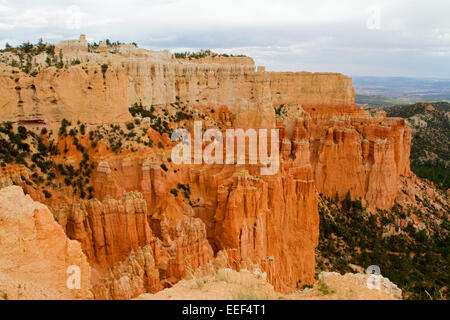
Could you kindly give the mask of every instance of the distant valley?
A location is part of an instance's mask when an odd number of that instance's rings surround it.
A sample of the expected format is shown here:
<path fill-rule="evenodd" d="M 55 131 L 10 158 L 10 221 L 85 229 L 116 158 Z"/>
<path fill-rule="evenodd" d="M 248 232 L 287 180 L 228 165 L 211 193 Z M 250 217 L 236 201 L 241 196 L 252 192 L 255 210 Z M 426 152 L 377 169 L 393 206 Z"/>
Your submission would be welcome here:
<path fill-rule="evenodd" d="M 411 104 L 419 102 L 450 101 L 450 79 L 426 78 L 389 77 L 388 77 L 352 76 L 354 86 L 356 94 L 356 102 L 361 108 L 387 106 L 399 104 Z"/>

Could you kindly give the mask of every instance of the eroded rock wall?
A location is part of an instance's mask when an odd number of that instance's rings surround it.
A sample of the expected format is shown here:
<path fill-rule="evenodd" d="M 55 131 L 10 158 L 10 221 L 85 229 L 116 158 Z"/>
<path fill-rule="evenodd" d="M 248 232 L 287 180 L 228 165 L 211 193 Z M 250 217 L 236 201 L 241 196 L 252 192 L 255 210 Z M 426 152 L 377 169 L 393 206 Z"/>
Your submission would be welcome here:
<path fill-rule="evenodd" d="M 130 119 L 128 107 L 137 102 L 146 105 L 162 105 L 179 102 L 195 106 L 227 106 L 232 110 L 236 111 L 249 106 L 259 108 L 264 112 L 273 113 L 273 106 L 293 102 L 301 104 L 306 108 L 314 107 L 320 110 L 326 108 L 333 107 L 342 112 L 355 112 L 354 94 L 350 78 L 339 74 L 315 73 L 302 72 L 292 73 L 257 72 L 252 58 L 237 57 L 227 58 L 220 57 L 207 59 L 189 60 L 162 58 L 150 53 L 146 54 L 138 50 L 120 54 L 96 53 L 80 50 L 78 41 L 75 50 L 70 50 L 70 45 L 64 45 L 64 60 L 68 66 L 61 69 L 43 66 L 38 74 L 33 77 L 20 72 L 14 73 L 14 68 L 3 64 L 0 73 L 0 103 L 3 120 L 39 121 L 49 124 L 59 123 L 63 118 L 95 124 L 124 122 Z M 70 65 L 74 60 L 81 61 L 80 65 Z"/>
<path fill-rule="evenodd" d="M 45 205 L 34 201 L 16 185 L 0 189 L 0 289 L 3 295 L 10 299 L 91 299 L 93 296 L 89 289 L 90 285 L 90 267 L 79 243 L 68 239 L 63 229 L 54 219 L 53 215 Z M 71 266 L 79 267 L 79 282 L 74 277 L 74 282 L 69 281 L 73 287 L 67 285 L 71 275 L 76 276 Z"/>
<path fill-rule="evenodd" d="M 389 118 L 373 118 L 361 112 L 346 116 L 301 116 L 294 120 L 290 119 L 280 122 L 290 151 L 291 145 L 308 145 L 309 151 L 302 150 L 303 157 L 309 157 L 317 191 L 333 199 L 337 193 L 342 200 L 349 191 L 353 199 L 361 199 L 373 208 L 389 209 L 399 195 L 399 186 L 400 178 L 411 174 L 409 160 L 411 141 L 411 131 L 403 119 Z M 288 128 L 293 127 L 290 134 Z"/>
<path fill-rule="evenodd" d="M 156 292 L 177 282 L 196 269 L 207 264 L 221 250 L 227 253 L 230 265 L 237 269 L 261 267 L 277 290 L 290 291 L 315 282 L 315 250 L 318 241 L 319 223 L 317 203 L 319 192 L 331 198 L 338 194 L 341 199 L 350 191 L 352 198 L 361 198 L 374 208 L 390 208 L 399 194 L 399 183 L 402 176 L 410 174 L 409 163 L 411 132 L 403 120 L 372 115 L 355 107 L 351 79 L 339 74 L 317 73 L 280 73 L 257 71 L 251 58 L 212 58 L 195 61 L 171 59 L 166 53 L 154 54 L 142 49 L 127 48 L 115 54 L 89 52 L 83 49 L 72 50 L 70 43 L 64 46 L 65 59 L 80 58 L 81 64 L 58 70 L 54 67 L 46 68 L 34 77 L 19 74 L 11 78 L 11 67 L 0 70 L 0 104 L 2 119 L 57 127 L 62 119 L 85 122 L 92 125 L 119 123 L 131 120 L 128 107 L 137 102 L 145 106 L 156 105 L 162 110 L 169 104 L 177 102 L 203 111 L 214 109 L 214 119 L 225 128 L 279 128 L 281 161 L 279 172 L 272 176 L 260 176 L 260 167 L 248 165 L 175 165 L 169 161 L 172 146 L 167 134 L 147 133 L 156 142 L 164 142 L 161 148 L 141 148 L 137 151 L 113 152 L 100 143 L 99 151 L 89 153 L 96 168 L 91 177 L 94 199 L 82 200 L 70 195 L 71 187 L 60 184 L 65 194 L 65 201 L 54 201 L 52 209 L 60 224 L 71 239 L 78 240 L 93 269 L 92 282 L 96 299 L 128 299 L 145 292 Z M 69 150 L 59 162 L 77 163 L 77 151 L 69 136 L 58 146 Z M 14 179 L 21 183 L 31 173 L 26 170 L 19 173 L 10 172 L 0 179 L 0 184 L 9 185 Z M 45 201 L 42 193 L 31 191 L 31 195 Z"/>
<path fill-rule="evenodd" d="M 168 218 L 170 209 L 151 212 L 147 210 L 147 203 L 139 192 L 126 193 L 119 201 L 107 196 L 103 201 L 95 200 L 84 201 L 56 209 L 59 223 L 64 227 L 69 237 L 79 241 L 93 268 L 92 281 L 94 287 L 93 291 L 97 299 L 129 299 L 145 292 L 156 292 L 169 285 L 175 283 L 213 258 L 213 252 L 206 238 L 206 231 L 203 223 L 199 219 L 180 214 L 175 221 Z M 156 206 L 163 205 L 163 201 L 159 201 Z"/>

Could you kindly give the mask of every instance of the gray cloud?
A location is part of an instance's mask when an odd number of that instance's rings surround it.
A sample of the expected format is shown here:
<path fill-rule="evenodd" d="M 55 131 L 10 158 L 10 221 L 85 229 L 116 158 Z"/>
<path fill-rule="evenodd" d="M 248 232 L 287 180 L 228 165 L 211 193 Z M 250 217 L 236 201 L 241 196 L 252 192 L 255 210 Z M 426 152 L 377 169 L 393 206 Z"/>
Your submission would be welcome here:
<path fill-rule="evenodd" d="M 35 42 L 41 37 L 50 42 L 57 42 L 63 39 L 77 38 L 80 33 L 86 33 L 88 38 L 96 41 L 107 38 L 127 42 L 137 42 L 141 47 L 178 50 L 213 49 L 220 52 L 247 54 L 254 57 L 258 65 L 266 65 L 269 70 L 310 71 L 329 71 L 355 75 L 388 75 L 450 78 L 450 20 L 448 16 L 450 4 L 447 0 L 422 1 L 389 0 L 353 1 L 347 0 L 335 1 L 327 0 L 319 2 L 307 0 L 263 1 L 250 0 L 206 1 L 195 0 L 149 1 L 133 0 L 125 2 L 116 0 L 96 0 L 62 1 L 0 0 L 0 47 L 6 43 L 17 44 L 29 40 Z M 379 24 L 372 24 L 378 11 L 380 15 Z"/>

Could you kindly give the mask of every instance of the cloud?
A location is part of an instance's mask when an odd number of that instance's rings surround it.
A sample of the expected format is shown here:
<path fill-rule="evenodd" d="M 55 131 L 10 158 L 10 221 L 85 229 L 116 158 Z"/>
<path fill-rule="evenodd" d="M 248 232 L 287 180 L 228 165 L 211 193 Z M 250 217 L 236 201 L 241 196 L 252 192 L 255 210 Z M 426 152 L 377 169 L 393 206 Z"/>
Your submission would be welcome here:
<path fill-rule="evenodd" d="M 0 39 L 8 39 L 12 42 L 35 41 L 41 37 L 46 41 L 55 42 L 65 39 L 75 38 L 82 32 L 95 41 L 108 38 L 114 41 L 135 42 L 142 47 L 158 49 L 213 49 L 226 53 L 241 53 L 253 56 L 258 64 L 267 66 L 268 70 L 288 70 L 329 71 L 353 74 L 450 77 L 447 70 L 450 70 L 450 20 L 448 16 L 450 4 L 447 0 L 432 0 L 425 2 L 401 0 L 394 1 L 386 0 L 339 1 L 325 0 L 319 2 L 310 0 L 245 0 L 209 1 L 191 0 L 151 1 L 137 0 L 121 1 L 91 0 L 67 1 L 45 0 L 38 1 L 24 0 L 0 0 Z"/>

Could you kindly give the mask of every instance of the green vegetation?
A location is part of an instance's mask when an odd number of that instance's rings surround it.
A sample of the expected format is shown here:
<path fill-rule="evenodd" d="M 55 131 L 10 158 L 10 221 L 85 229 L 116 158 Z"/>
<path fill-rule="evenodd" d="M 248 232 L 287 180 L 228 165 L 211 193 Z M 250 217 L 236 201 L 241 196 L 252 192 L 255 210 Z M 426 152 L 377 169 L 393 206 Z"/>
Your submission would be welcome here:
<path fill-rule="evenodd" d="M 53 164 L 49 156 L 59 154 L 54 141 L 55 140 L 50 140 L 46 145 L 41 138 L 41 137 L 21 126 L 17 126 L 17 131 L 14 130 L 12 123 L 8 122 L 4 122 L 0 124 L 0 161 L 2 164 L 15 163 L 24 165 L 28 167 L 38 167 L 42 173 L 49 174 L 53 166 Z"/>
<path fill-rule="evenodd" d="M 179 183 L 177 187 L 180 190 L 182 190 L 184 196 L 188 201 L 190 198 L 191 192 L 189 183 L 188 185 L 187 185 Z"/>
<path fill-rule="evenodd" d="M 0 133 L 2 133 L 0 136 L 0 163 L 11 163 L 26 164 L 26 158 L 30 156 L 31 151 L 29 143 L 25 141 L 28 136 L 28 132 L 23 132 L 21 129 L 18 133 L 13 130 L 13 126 L 11 122 L 4 122 L 0 124 Z"/>
<path fill-rule="evenodd" d="M 173 130 L 170 128 L 169 123 L 178 123 L 187 120 L 192 120 L 194 117 L 194 111 L 188 111 L 188 108 L 175 103 L 168 106 L 171 110 L 171 115 L 167 109 L 163 110 L 156 110 L 155 106 L 144 107 L 141 103 L 136 103 L 128 109 L 133 117 L 149 118 L 150 122 L 150 127 L 154 130 L 162 135 L 162 134 L 166 133 L 170 136 L 172 134 Z"/>
<path fill-rule="evenodd" d="M 317 265 L 318 270 L 345 272 L 353 272 L 348 264 L 354 264 L 366 268 L 371 265 L 378 265 L 381 269 L 382 275 L 388 278 L 403 290 L 404 298 L 411 299 L 429 299 L 428 292 L 433 299 L 447 299 L 447 288 L 450 281 L 448 269 L 449 261 L 448 257 L 450 246 L 448 234 L 450 226 L 446 215 L 441 219 L 437 220 L 434 214 L 429 219 L 420 212 L 402 210 L 399 206 L 395 206 L 391 212 L 379 210 L 377 214 L 371 214 L 364 208 L 359 200 L 355 201 L 346 198 L 343 202 L 322 198 L 319 205 L 320 229 Z M 413 220 L 408 219 L 413 212 L 425 222 L 426 228 L 420 230 L 413 224 Z M 409 221 L 406 227 L 400 228 L 400 220 Z M 396 230 L 393 234 L 389 230 Z"/>
<path fill-rule="evenodd" d="M 200 59 L 208 57 L 245 57 L 245 55 L 238 55 L 220 54 L 213 52 L 210 50 L 200 50 L 202 51 L 194 52 L 178 52 L 174 53 L 174 57 L 178 59 L 190 59 L 188 60 L 195 59 Z"/>
<path fill-rule="evenodd" d="M 130 113 L 134 116 L 138 115 L 144 118 L 149 118 L 150 120 L 150 124 L 151 128 L 158 132 L 162 135 L 164 133 L 171 135 L 172 131 L 169 126 L 169 124 L 167 120 L 162 120 L 162 118 L 156 114 L 155 109 L 152 105 L 149 109 L 143 108 L 142 104 L 138 104 L 136 103 L 135 105 L 129 108 Z"/>
<path fill-rule="evenodd" d="M 124 44 L 126 44 L 119 41 L 112 42 L 108 39 L 107 38 L 104 42 L 111 53 L 117 53 L 118 47 L 119 46 Z M 91 52 L 95 53 L 99 53 L 99 51 L 100 41 L 99 43 L 95 42 L 91 43 L 88 43 L 88 51 Z M 137 47 L 137 44 L 133 42 L 134 43 L 130 43 L 136 47 Z"/>
<path fill-rule="evenodd" d="M 330 289 L 326 282 L 324 280 L 320 279 L 318 281 L 318 289 L 322 294 L 326 295 L 334 293 L 334 291 Z"/>
<path fill-rule="evenodd" d="M 276 116 L 283 118 L 285 118 L 287 115 L 288 110 L 287 109 L 285 105 L 283 104 L 282 104 L 278 107 L 274 107 Z"/>
<path fill-rule="evenodd" d="M 130 122 L 126 124 L 127 129 L 129 130 L 133 130 L 135 127 L 136 126 L 132 123 Z"/>
<path fill-rule="evenodd" d="M 133 152 L 137 151 L 137 145 L 144 145 L 148 147 L 153 147 L 153 140 L 147 135 L 148 127 L 140 121 L 128 122 L 123 126 L 114 124 L 98 126 L 96 130 L 92 130 L 88 132 L 91 148 L 97 148 L 101 140 L 107 145 L 107 149 L 115 152 L 116 153 L 120 153 L 124 150 L 130 150 Z M 84 131 L 83 124 L 80 127 L 80 132 Z M 62 131 L 66 130 L 63 127 Z"/>
<path fill-rule="evenodd" d="M 265 300 L 269 300 L 269 295 L 263 290 L 257 287 L 249 286 L 251 287 L 246 287 L 241 289 L 237 293 L 235 297 L 236 300 L 251 300 L 256 301 Z"/>
<path fill-rule="evenodd" d="M 101 65 L 101 69 L 103 76 L 104 79 L 106 74 L 106 73 L 108 69 L 108 64 L 103 64 Z"/>
<path fill-rule="evenodd" d="M 356 94 L 355 98 L 355 102 L 360 105 L 367 105 L 368 107 L 373 108 L 391 106 L 398 104 L 403 104 L 415 102 L 408 99 L 402 98 L 403 99 L 397 98 L 391 98 L 383 96 L 377 95 L 366 95 Z"/>
<path fill-rule="evenodd" d="M 89 130 L 85 124 L 78 121 L 75 125 L 66 119 L 62 119 L 60 126 L 53 136 L 53 130 L 41 129 L 36 133 L 22 126 L 8 122 L 0 123 L 0 168 L 4 168 L 9 164 L 20 164 L 31 170 L 29 178 L 22 178 L 18 183 L 26 188 L 27 185 L 42 192 L 44 199 L 53 199 L 58 198 L 60 194 L 56 190 L 62 186 L 68 187 L 73 196 L 91 199 L 94 195 L 91 176 L 95 165 L 91 159 L 91 155 L 96 152 L 99 147 L 118 153 L 128 150 L 135 152 L 140 144 L 153 148 L 154 144 L 149 135 L 149 127 L 162 134 L 173 132 L 168 123 L 174 123 L 192 119 L 196 113 L 186 106 L 175 103 L 165 109 L 159 108 L 158 112 L 153 106 L 146 108 L 137 104 L 130 108 L 130 112 L 136 117 L 133 121 L 120 125 L 100 125 L 95 129 Z M 182 195 L 189 201 L 190 187 L 184 185 L 171 191 L 175 196 Z M 161 163 L 161 169 L 167 172 L 169 170 L 166 164 L 172 161 L 169 156 L 166 163 Z M 69 156 L 73 159 L 79 159 L 76 163 L 65 161 Z M 164 148 L 164 144 L 159 140 L 155 142 L 160 148 Z"/>
<path fill-rule="evenodd" d="M 56 189 L 58 181 L 64 182 L 65 186 L 72 186 L 74 195 L 78 195 L 82 198 L 93 198 L 93 188 L 90 184 L 90 177 L 95 165 L 90 160 L 88 152 L 88 147 L 82 145 L 79 140 L 80 133 L 84 136 L 85 128 L 85 124 L 80 124 L 79 130 L 71 127 L 71 123 L 63 118 L 58 132 L 61 137 L 70 137 L 77 151 L 81 153 L 81 159 L 77 168 L 69 165 L 59 163 L 57 164 L 53 161 L 54 157 L 60 153 L 58 146 L 51 134 L 47 129 L 41 129 L 41 135 L 38 135 L 22 126 L 16 128 L 9 122 L 4 122 L 0 124 L 0 161 L 2 168 L 9 164 L 19 164 L 28 168 L 32 173 L 30 177 L 31 181 L 24 178 L 21 179 L 25 184 L 40 189 L 46 199 L 53 198 L 53 193 L 43 187 L 48 186 Z M 69 152 L 66 144 L 64 153 Z"/>
<path fill-rule="evenodd" d="M 431 161 L 424 162 L 422 163 L 414 160 L 411 164 L 411 169 L 418 177 L 430 180 L 437 186 L 442 188 L 445 190 L 450 188 L 450 168 L 442 163 L 434 163 Z"/>
<path fill-rule="evenodd" d="M 55 164 L 52 160 L 52 156 L 57 155 L 59 152 L 54 139 L 47 138 L 45 141 L 38 135 L 22 126 L 15 127 L 9 122 L 4 122 L 0 124 L 0 163 L 2 168 L 9 164 L 17 164 L 25 166 L 32 171 L 31 177 L 31 181 L 27 180 L 23 176 L 21 180 L 28 185 L 36 184 L 40 185 L 46 182 L 46 185 L 53 185 L 53 181 L 55 177 Z M 52 195 L 41 187 L 41 190 L 47 199 Z"/>
<path fill-rule="evenodd" d="M 435 103 L 419 103 L 412 105 L 403 105 L 386 108 L 387 115 L 391 117 L 401 117 L 407 119 L 412 129 L 411 161 L 411 168 L 416 175 L 434 182 L 437 186 L 445 190 L 450 187 L 450 123 L 447 114 L 450 110 L 450 104 L 446 102 L 439 102 Z"/>
<path fill-rule="evenodd" d="M 135 103 L 131 108 L 130 106 L 129 110 L 133 117 L 140 116 L 144 118 L 156 119 L 156 115 L 154 114 L 155 110 L 156 109 L 152 106 L 151 106 L 148 108 L 143 108 L 145 107 L 141 104 L 143 103 Z"/>
<path fill-rule="evenodd" d="M 66 136 L 67 134 L 67 127 L 71 125 L 71 123 L 65 119 L 64 118 L 61 122 L 61 126 L 59 130 L 59 135 Z"/>
<path fill-rule="evenodd" d="M 13 47 L 6 43 L 5 49 L 1 50 L 0 51 L 9 55 L 3 55 L 2 62 L 7 64 L 14 68 L 18 68 L 23 72 L 32 76 L 37 76 L 40 70 L 40 65 L 36 64 L 36 57 L 40 55 L 44 55 L 47 66 L 56 66 L 57 68 L 61 68 L 65 65 L 62 60 L 62 53 L 57 57 L 55 53 L 55 45 L 44 43 L 42 39 L 40 39 L 37 44 L 32 44 L 28 41 L 17 47 Z"/>
<path fill-rule="evenodd" d="M 52 194 L 51 196 L 51 193 L 46 190 L 43 190 L 43 192 L 46 199 L 51 198 Z"/>
<path fill-rule="evenodd" d="M 73 195 L 79 195 L 81 199 L 87 198 L 92 200 L 94 188 L 89 184 L 92 171 L 96 165 L 92 162 L 90 162 L 90 158 L 88 153 L 89 147 L 82 145 L 79 141 L 79 137 L 85 135 L 86 131 L 86 125 L 79 123 L 79 130 L 75 127 L 69 129 L 69 136 L 71 137 L 73 145 L 75 146 L 77 151 L 81 153 L 82 158 L 76 170 L 72 165 L 60 164 L 56 166 L 58 173 L 63 177 L 65 186 L 73 186 Z M 71 124 L 70 122 L 63 118 L 59 131 L 59 135 L 67 136 L 67 131 Z M 94 139 L 94 135 L 90 134 L 90 140 Z M 65 152 L 67 152 L 66 148 Z"/>

